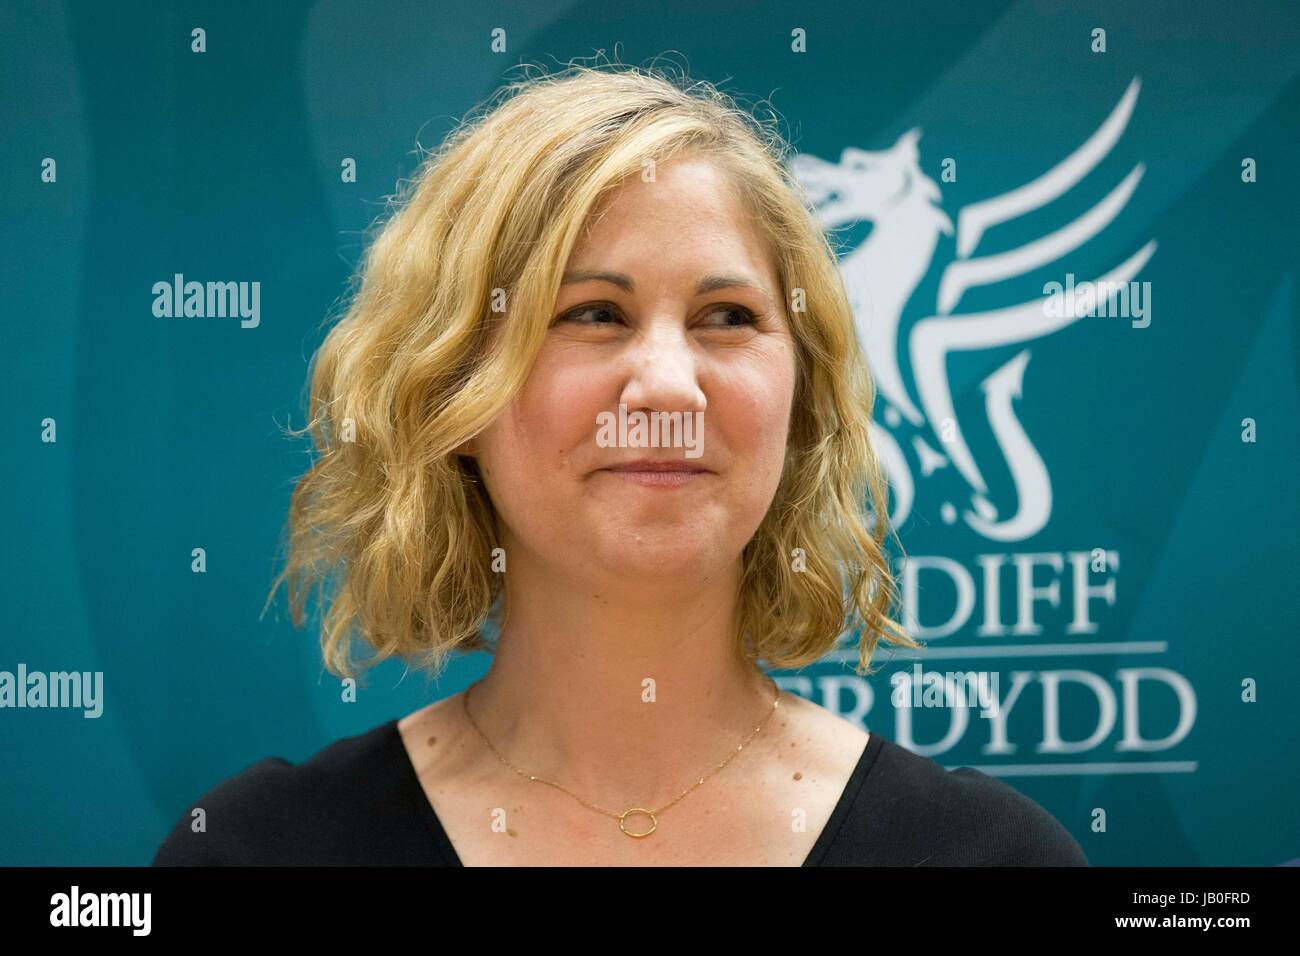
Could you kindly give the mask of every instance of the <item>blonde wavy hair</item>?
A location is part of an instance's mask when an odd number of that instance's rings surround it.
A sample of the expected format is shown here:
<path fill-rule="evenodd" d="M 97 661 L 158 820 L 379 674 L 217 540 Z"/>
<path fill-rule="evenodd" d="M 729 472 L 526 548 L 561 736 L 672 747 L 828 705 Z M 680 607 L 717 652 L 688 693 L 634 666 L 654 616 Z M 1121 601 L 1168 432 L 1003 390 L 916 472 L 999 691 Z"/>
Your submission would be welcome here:
<path fill-rule="evenodd" d="M 708 83 L 686 81 L 658 69 L 612 65 L 577 66 L 508 83 L 459 125 L 398 192 L 356 272 L 349 304 L 312 359 L 308 424 L 290 435 L 310 435 L 316 460 L 293 488 L 286 531 L 287 560 L 266 601 L 287 581 L 293 623 L 300 628 L 309 591 L 319 588 L 323 664 L 338 676 L 354 676 L 354 636 L 374 649 L 364 668 L 392 656 L 438 672 L 454 650 L 492 649 L 480 629 L 488 619 L 503 623 L 504 579 L 490 565 L 498 540 L 496 516 L 473 459 L 456 451 L 491 423 L 526 380 L 549 325 L 563 270 L 592 210 L 626 177 L 687 151 L 713 159 L 728 175 L 770 250 L 788 304 L 795 288 L 804 290 L 806 310 L 790 314 L 798 368 L 786 461 L 774 502 L 744 551 L 734 648 L 743 659 L 796 669 L 827 655 L 846 631 L 859 632 L 857 673 L 866 673 L 879 640 L 919 647 L 890 616 L 899 594 L 887 555 L 887 485 L 868 436 L 874 394 L 834 252 L 788 169 L 791 148 L 775 128 Z"/>

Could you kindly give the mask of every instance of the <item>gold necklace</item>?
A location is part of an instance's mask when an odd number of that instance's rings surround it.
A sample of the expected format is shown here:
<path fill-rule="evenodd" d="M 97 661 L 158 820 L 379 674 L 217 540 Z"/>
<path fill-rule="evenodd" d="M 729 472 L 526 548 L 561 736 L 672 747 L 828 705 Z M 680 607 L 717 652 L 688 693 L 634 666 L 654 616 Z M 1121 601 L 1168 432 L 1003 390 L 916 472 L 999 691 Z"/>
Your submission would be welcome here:
<path fill-rule="evenodd" d="M 668 809 L 723 768 L 728 763 L 756 736 L 779 706 L 781 689 L 772 678 L 768 677 L 776 692 L 771 709 L 766 716 L 749 736 L 734 752 L 711 771 L 668 803 L 656 810 L 638 807 L 632 807 L 619 814 L 594 805 L 556 783 L 524 772 L 510 764 L 495 748 L 470 714 L 468 702 L 470 692 L 482 679 L 473 683 L 462 696 L 463 709 L 471 724 L 490 749 L 503 764 L 517 774 L 533 781 L 549 785 L 573 797 L 586 807 L 618 820 L 621 832 L 630 837 L 639 838 L 646 837 L 656 831 L 658 823 L 657 815 Z M 626 823 L 628 817 L 637 814 L 649 817 L 652 826 L 643 832 L 629 830 Z"/>

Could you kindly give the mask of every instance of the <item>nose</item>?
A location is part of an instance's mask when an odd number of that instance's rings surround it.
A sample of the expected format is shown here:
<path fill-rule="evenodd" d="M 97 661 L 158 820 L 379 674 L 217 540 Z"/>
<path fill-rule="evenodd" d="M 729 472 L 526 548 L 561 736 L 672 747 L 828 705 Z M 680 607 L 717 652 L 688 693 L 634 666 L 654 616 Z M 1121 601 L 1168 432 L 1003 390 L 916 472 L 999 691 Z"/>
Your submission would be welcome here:
<path fill-rule="evenodd" d="M 630 411 L 693 412 L 705 410 L 706 399 L 698 380 L 699 357 L 688 331 L 675 321 L 655 322 L 629 343 L 624 358 L 626 365 L 625 382 L 619 400 Z"/>

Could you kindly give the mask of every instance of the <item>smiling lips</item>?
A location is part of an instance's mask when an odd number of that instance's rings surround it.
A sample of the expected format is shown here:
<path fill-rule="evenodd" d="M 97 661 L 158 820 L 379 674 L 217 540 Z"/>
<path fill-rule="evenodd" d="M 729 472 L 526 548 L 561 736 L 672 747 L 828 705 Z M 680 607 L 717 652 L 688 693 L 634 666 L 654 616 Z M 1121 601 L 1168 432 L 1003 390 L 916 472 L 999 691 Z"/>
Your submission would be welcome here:
<path fill-rule="evenodd" d="M 704 475 L 711 473 L 708 469 L 694 462 L 682 460 L 639 460 L 608 467 L 600 470 L 609 472 L 619 477 L 647 487 L 670 488 L 680 487 Z"/>

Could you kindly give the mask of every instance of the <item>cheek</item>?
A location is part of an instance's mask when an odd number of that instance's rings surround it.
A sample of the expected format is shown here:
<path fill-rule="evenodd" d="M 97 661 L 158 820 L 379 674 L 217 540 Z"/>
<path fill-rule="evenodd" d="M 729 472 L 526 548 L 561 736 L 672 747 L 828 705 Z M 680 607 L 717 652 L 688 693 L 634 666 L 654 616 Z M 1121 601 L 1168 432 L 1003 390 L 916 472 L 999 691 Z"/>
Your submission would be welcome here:
<path fill-rule="evenodd" d="M 745 364 L 737 368 L 728 381 L 729 401 L 728 430 L 739 447 L 748 447 L 752 458 L 773 465 L 779 470 L 784 460 L 788 437 L 788 430 L 795 383 L 795 370 L 792 355 L 786 349 L 777 349 L 760 360 Z"/>
<path fill-rule="evenodd" d="M 602 406 L 594 375 L 548 361 L 542 356 L 520 392 L 489 430 L 486 442 L 493 480 L 503 493 L 523 502 L 545 498 L 544 488 L 556 480 L 569 480 L 583 475 L 587 462 L 582 451 L 594 434 L 596 415 Z"/>
<path fill-rule="evenodd" d="M 545 420 L 536 421 L 525 404 L 511 404 L 482 435 L 480 461 L 484 485 L 499 519 L 512 534 L 531 539 L 544 531 L 545 508 L 546 482 L 538 477 L 551 463 L 543 451 L 549 444 L 548 436 L 539 430 Z"/>
<path fill-rule="evenodd" d="M 588 363 L 566 361 L 563 356 L 550 356 L 544 353 L 517 399 L 511 427 L 513 440 L 551 470 L 571 467 L 575 455 L 580 458 L 585 445 L 594 443 L 597 414 L 606 406 L 610 391 L 602 386 L 599 370 Z"/>

